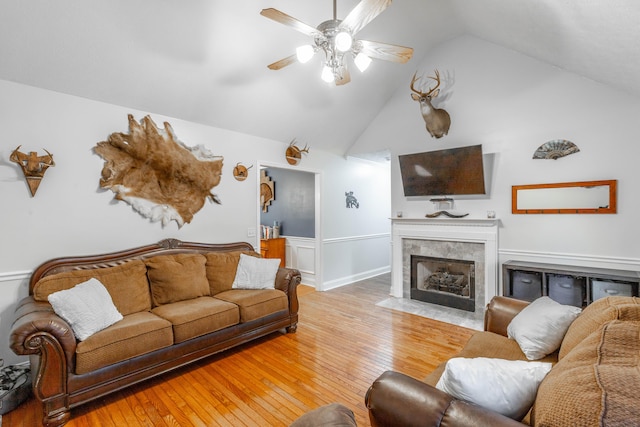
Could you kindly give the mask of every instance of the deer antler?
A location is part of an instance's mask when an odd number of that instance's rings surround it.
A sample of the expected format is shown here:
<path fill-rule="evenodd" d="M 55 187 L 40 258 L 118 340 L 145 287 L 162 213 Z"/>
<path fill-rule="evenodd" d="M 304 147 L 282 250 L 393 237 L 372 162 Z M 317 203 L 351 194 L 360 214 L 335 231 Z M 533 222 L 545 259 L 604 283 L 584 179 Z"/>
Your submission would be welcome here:
<path fill-rule="evenodd" d="M 430 76 L 428 77 L 436 81 L 437 82 L 435 86 L 436 87 L 431 88 L 427 93 L 427 95 L 431 95 L 440 85 L 441 84 L 439 71 L 436 68 L 435 70 L 435 77 Z M 438 94 L 434 95 L 437 96 L 437 95 Z"/>
<path fill-rule="evenodd" d="M 309 148 L 308 143 L 307 145 L 306 143 L 304 148 L 300 150 L 300 152 L 309 153 L 310 146 Z"/>
<path fill-rule="evenodd" d="M 414 84 L 421 78 L 417 77 L 417 71 L 415 72 L 410 85 L 410 89 L 417 94 L 421 96 L 421 97 L 425 95 L 424 93 L 416 89 L 415 90 Z"/>
<path fill-rule="evenodd" d="M 422 97 L 427 97 L 431 96 L 435 91 L 436 93 L 433 97 L 437 96 L 437 92 L 436 91 L 441 84 L 439 71 L 436 68 L 435 73 L 435 77 L 429 76 L 427 77 L 436 81 L 436 85 L 432 88 L 428 89 L 426 92 L 422 92 L 414 88 L 415 83 L 422 77 L 417 77 L 417 71 L 415 72 L 410 85 L 411 90 L 416 93 Z"/>

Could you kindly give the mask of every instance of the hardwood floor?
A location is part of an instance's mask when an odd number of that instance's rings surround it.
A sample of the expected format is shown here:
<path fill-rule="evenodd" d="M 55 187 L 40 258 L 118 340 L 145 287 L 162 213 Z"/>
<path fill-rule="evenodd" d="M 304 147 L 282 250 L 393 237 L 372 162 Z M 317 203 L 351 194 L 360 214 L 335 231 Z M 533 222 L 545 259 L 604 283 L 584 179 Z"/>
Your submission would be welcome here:
<path fill-rule="evenodd" d="M 297 332 L 293 334 L 277 333 L 212 357 L 74 409 L 68 427 L 152 426 L 156 427 L 197 426 L 287 426 L 302 414 L 327 403 L 340 402 L 354 411 L 359 426 L 369 426 L 368 414 L 364 404 L 364 396 L 371 383 L 385 370 L 396 370 L 417 378 L 422 378 L 463 346 L 474 331 L 457 326 L 375 306 L 378 301 L 388 298 L 390 279 L 388 274 L 325 292 L 316 292 L 305 286 L 299 287 L 300 319 Z M 41 413 L 38 403 L 32 398 L 2 418 L 2 427 L 31 427 L 40 425 Z"/>

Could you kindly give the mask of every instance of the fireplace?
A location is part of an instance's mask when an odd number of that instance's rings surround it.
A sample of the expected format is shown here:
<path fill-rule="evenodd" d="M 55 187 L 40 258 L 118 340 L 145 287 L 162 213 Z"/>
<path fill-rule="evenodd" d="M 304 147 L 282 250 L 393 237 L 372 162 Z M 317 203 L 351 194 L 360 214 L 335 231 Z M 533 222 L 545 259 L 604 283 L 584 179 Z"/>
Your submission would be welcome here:
<path fill-rule="evenodd" d="M 411 255 L 411 278 L 410 297 L 413 299 L 468 311 L 475 312 L 475 262 L 471 260 L 464 260 L 415 255 Z"/>

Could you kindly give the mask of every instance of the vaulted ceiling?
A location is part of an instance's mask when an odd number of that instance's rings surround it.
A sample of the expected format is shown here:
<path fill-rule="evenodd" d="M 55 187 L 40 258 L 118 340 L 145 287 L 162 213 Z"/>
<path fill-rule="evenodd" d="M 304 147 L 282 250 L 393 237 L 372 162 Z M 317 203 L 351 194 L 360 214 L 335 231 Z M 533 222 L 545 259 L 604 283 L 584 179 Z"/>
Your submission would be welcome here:
<path fill-rule="evenodd" d="M 268 70 L 266 65 L 294 53 L 296 47 L 309 42 L 308 36 L 259 15 L 260 9 L 274 7 L 314 27 L 333 16 L 333 0 L 300 1 L 296 0 L 28 0 L 0 0 L 0 78 L 28 85 L 267 138 L 284 142 L 295 138 L 314 147 L 343 155 L 399 87 L 406 84 L 415 70 L 427 58 L 430 49 L 461 35 L 472 35 L 611 86 L 640 96 L 640 1 L 631 0 L 397 0 L 357 34 L 359 38 L 413 47 L 415 56 L 406 65 L 376 60 L 364 74 L 353 70 L 351 84 L 330 87 L 320 79 L 320 61 L 316 58 L 306 64 L 295 63 L 279 71 Z M 337 0 L 337 17 L 341 20 L 359 1 Z"/>

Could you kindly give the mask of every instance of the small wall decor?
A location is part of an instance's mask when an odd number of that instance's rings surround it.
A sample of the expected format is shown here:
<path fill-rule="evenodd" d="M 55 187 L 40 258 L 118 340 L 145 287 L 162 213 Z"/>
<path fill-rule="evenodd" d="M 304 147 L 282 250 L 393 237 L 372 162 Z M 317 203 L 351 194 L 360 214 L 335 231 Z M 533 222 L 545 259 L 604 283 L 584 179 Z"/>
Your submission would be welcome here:
<path fill-rule="evenodd" d="M 244 181 L 248 176 L 248 170 L 252 168 L 254 166 L 252 165 L 248 167 L 247 167 L 243 165 L 239 162 L 234 168 L 233 170 L 233 174 L 236 180 L 240 181 Z"/>
<path fill-rule="evenodd" d="M 557 160 L 558 158 L 566 156 L 580 151 L 576 145 L 570 141 L 562 139 L 558 139 L 549 141 L 543 144 L 534 152 L 533 159 L 552 159 Z"/>
<path fill-rule="evenodd" d="M 18 151 L 21 146 L 20 144 L 10 155 L 10 161 L 17 163 L 21 168 L 30 190 L 31 196 L 34 197 L 46 171 L 50 167 L 55 166 L 52 154 L 45 149 L 43 149 L 48 155 L 38 156 L 36 152 L 32 151 L 27 154 Z"/>
<path fill-rule="evenodd" d="M 297 165 L 301 161 L 301 157 L 302 153 L 307 154 L 309 153 L 309 148 L 306 144 L 302 150 L 296 144 L 296 139 L 294 138 L 289 145 L 286 150 L 285 154 L 287 162 L 292 165 Z"/>
<path fill-rule="evenodd" d="M 129 134 L 116 132 L 111 134 L 106 141 L 99 142 L 93 150 L 105 160 L 100 179 L 100 187 L 111 189 L 115 194 L 114 198 L 130 204 L 134 210 L 153 222 L 160 221 L 163 226 L 172 220 L 176 221 L 179 227 L 191 221 L 195 213 L 201 209 L 207 199 L 219 204 L 219 198 L 210 191 L 220 183 L 223 161 L 223 157 L 213 155 L 205 146 L 188 147 L 178 139 L 169 123 L 165 122 L 163 130 L 159 129 L 149 116 L 145 116 L 138 124 L 132 114 L 128 115 L 129 127 Z"/>
<path fill-rule="evenodd" d="M 262 168 L 261 172 L 260 183 L 260 202 L 262 207 L 262 211 L 267 213 L 269 206 L 275 198 L 275 183 L 266 174 L 266 170 Z"/>
<path fill-rule="evenodd" d="M 359 203 L 357 199 L 353 194 L 353 191 L 348 191 L 350 192 L 345 192 L 346 200 L 346 208 L 359 208 Z"/>

